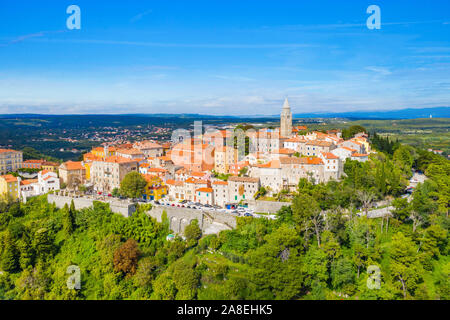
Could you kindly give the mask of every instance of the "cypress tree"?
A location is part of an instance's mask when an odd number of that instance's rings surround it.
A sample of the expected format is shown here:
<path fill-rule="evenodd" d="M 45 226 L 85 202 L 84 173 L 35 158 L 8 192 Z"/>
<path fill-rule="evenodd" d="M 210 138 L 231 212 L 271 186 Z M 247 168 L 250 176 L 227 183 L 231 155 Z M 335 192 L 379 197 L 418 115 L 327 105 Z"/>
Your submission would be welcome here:
<path fill-rule="evenodd" d="M 14 239 L 13 238 L 9 232 L 6 235 L 3 253 L 1 259 L 1 264 L 0 266 L 3 271 L 12 272 L 16 271 L 18 268 L 18 254 Z"/>

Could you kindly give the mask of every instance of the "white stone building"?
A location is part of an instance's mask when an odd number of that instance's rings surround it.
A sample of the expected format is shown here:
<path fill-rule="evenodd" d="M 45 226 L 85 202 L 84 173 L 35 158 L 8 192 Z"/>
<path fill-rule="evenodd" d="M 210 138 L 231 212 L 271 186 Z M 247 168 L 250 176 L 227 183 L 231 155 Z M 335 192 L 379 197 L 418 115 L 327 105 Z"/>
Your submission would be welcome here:
<path fill-rule="evenodd" d="M 230 201 L 229 193 L 229 189 L 228 182 L 219 180 L 212 182 L 212 187 L 214 195 L 214 204 L 223 207 Z"/>
<path fill-rule="evenodd" d="M 240 201 L 253 200 L 255 195 L 259 189 L 260 185 L 260 181 L 259 178 L 247 177 L 243 177 L 233 176 L 228 179 L 230 202 L 235 203 L 239 203 Z"/>

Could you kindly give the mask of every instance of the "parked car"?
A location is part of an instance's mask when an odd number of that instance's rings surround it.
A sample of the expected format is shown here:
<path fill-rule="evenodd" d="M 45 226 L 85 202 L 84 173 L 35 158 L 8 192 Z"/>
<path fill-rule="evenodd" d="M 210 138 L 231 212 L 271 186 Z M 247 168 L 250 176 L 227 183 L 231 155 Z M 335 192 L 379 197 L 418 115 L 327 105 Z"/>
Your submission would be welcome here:
<path fill-rule="evenodd" d="M 253 215 L 247 212 L 244 214 L 246 217 L 252 217 Z"/>

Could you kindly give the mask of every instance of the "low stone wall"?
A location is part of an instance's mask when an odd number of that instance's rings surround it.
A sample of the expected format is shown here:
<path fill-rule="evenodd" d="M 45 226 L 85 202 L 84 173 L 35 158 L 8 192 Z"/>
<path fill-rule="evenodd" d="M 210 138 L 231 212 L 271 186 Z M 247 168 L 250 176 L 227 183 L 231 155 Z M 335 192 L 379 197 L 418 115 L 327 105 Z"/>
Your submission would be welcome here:
<path fill-rule="evenodd" d="M 254 201 L 250 201 L 248 202 L 249 206 L 249 208 L 254 210 L 255 213 L 267 213 L 274 214 L 278 212 L 283 206 L 291 206 L 292 203 L 288 202 L 265 201 L 258 200 Z"/>
<path fill-rule="evenodd" d="M 108 203 L 112 212 L 123 215 L 125 217 L 129 217 L 137 210 L 134 204 L 127 201 L 107 200 L 97 200 L 93 198 L 81 197 L 68 196 L 53 194 L 48 194 L 47 199 L 49 203 L 54 203 L 59 208 L 63 208 L 66 204 L 70 206 L 73 199 L 74 205 L 76 210 L 93 207 L 93 201 L 100 201 L 98 202 Z"/>
<path fill-rule="evenodd" d="M 185 227 L 191 223 L 193 219 L 198 219 L 199 226 L 204 234 L 208 234 L 217 233 L 223 230 L 231 229 L 236 227 L 236 218 L 230 215 L 213 211 L 201 210 L 186 208 L 164 206 L 154 205 L 148 213 L 151 217 L 155 218 L 157 221 L 162 222 L 162 215 L 164 210 L 170 223 L 170 229 L 177 234 L 183 234 Z"/>

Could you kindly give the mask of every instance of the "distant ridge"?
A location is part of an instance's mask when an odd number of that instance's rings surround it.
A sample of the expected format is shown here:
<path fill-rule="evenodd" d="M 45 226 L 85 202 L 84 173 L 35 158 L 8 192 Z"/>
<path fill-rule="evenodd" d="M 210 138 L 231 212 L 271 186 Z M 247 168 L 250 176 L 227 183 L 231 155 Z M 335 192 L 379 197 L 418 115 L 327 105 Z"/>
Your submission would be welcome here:
<path fill-rule="evenodd" d="M 429 118 L 430 114 L 434 118 L 450 118 L 450 107 L 435 107 L 431 108 L 412 108 L 396 110 L 384 110 L 362 111 L 336 112 L 337 113 L 327 112 L 305 113 L 299 113 L 293 114 L 293 118 L 337 118 L 360 119 L 406 119 Z M 218 115 L 196 114 L 185 114 L 187 113 L 176 114 L 154 113 L 156 114 L 129 113 L 131 114 L 77 114 L 73 116 L 122 116 L 145 117 L 171 118 L 175 116 L 178 118 L 191 119 L 199 118 L 208 119 L 220 119 L 259 118 L 279 118 L 280 114 L 266 115 L 241 115 L 237 116 L 233 115 Z M 0 119 L 13 118 L 21 118 L 44 117 L 50 118 L 57 116 L 70 116 L 70 114 L 64 115 L 30 114 L 0 114 Z"/>
<path fill-rule="evenodd" d="M 432 108 L 426 108 L 416 109 L 412 108 L 397 110 L 362 111 L 347 112 L 337 113 L 314 113 L 294 114 L 294 118 L 316 118 L 320 117 L 327 118 L 344 118 L 367 119 L 406 119 L 429 118 L 431 114 L 432 118 L 450 118 L 450 107 L 436 107 Z"/>

